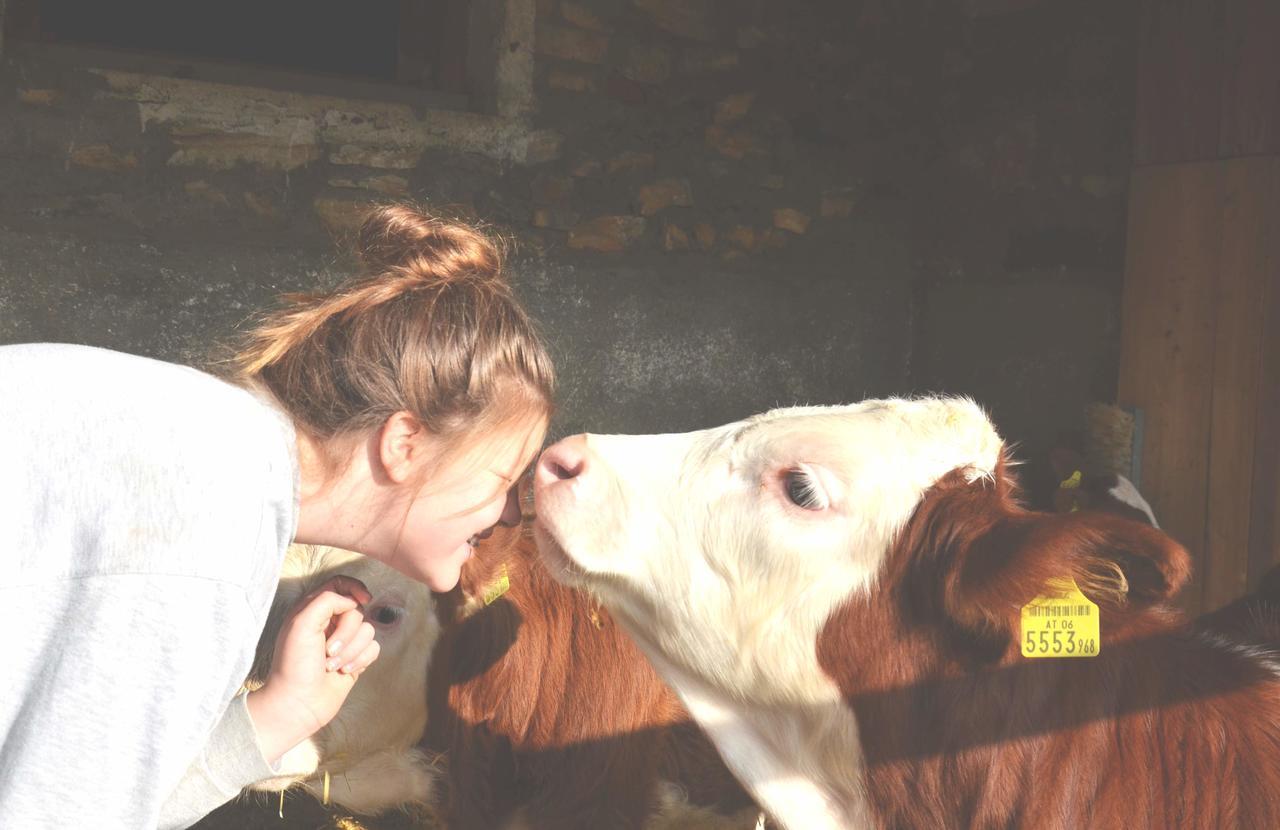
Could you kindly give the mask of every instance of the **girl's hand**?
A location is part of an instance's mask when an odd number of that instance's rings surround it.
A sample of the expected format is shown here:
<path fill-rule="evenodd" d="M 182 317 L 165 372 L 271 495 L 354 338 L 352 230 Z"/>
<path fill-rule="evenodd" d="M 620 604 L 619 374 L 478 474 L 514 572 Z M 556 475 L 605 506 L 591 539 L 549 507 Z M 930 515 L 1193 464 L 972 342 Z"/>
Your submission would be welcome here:
<path fill-rule="evenodd" d="M 373 598 L 360 580 L 338 575 L 298 601 L 284 621 L 277 637 L 271 669 L 263 686 L 248 695 L 248 707 L 265 757 L 274 764 L 279 757 L 328 723 L 335 716 L 363 670 L 377 658 L 379 651 L 372 625 L 365 621 L 360 608 Z"/>

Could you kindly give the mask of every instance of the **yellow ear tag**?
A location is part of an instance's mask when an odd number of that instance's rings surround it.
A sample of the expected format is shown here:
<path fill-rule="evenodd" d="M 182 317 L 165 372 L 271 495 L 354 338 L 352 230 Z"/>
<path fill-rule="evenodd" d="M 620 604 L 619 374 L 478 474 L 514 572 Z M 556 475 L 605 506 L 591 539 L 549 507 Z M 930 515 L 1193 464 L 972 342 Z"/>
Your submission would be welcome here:
<path fill-rule="evenodd" d="M 1081 593 L 1073 578 L 1048 580 L 1042 593 L 1021 609 L 1021 654 L 1028 658 L 1055 657 L 1095 657 L 1100 651 L 1100 616 L 1098 606 Z"/>
<path fill-rule="evenodd" d="M 1082 471 L 1076 470 L 1066 479 L 1060 482 L 1059 489 L 1077 489 L 1081 486 L 1082 480 Z"/>
<path fill-rule="evenodd" d="M 486 587 L 482 595 L 482 600 L 485 606 L 488 606 L 505 594 L 510 588 L 510 582 L 505 562 L 501 568 L 501 572 L 499 576 Z"/>

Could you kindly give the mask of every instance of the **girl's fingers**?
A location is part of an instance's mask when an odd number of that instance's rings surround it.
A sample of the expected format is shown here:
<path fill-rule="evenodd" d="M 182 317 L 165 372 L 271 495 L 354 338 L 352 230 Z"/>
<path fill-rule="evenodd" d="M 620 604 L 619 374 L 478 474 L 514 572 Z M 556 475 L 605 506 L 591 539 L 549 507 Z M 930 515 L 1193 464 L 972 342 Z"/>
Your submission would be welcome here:
<path fill-rule="evenodd" d="M 326 590 L 307 600 L 297 612 L 294 620 L 308 631 L 324 632 L 328 628 L 332 618 L 358 608 L 354 598 Z"/>
<path fill-rule="evenodd" d="M 380 652 L 380 644 L 375 640 L 370 640 L 356 657 L 342 667 L 341 672 L 357 677 L 377 659 Z"/>
<path fill-rule="evenodd" d="M 334 620 L 331 633 L 327 636 L 325 652 L 331 670 L 345 664 L 347 655 L 350 650 L 350 646 L 356 642 L 362 626 L 369 626 L 364 621 L 363 614 L 356 608 L 343 613 Z M 354 651 L 349 654 L 353 656 L 359 652 Z"/>
<path fill-rule="evenodd" d="M 362 619 L 361 623 L 352 630 L 350 637 L 346 639 L 340 649 L 332 652 L 333 656 L 330 662 L 337 668 L 344 667 L 359 657 L 368 644 L 374 640 L 374 629 L 372 625 Z"/>
<path fill-rule="evenodd" d="M 330 578 L 317 589 L 317 593 L 328 590 L 352 598 L 361 606 L 367 605 L 372 599 L 372 595 L 363 582 L 356 578 L 344 575 L 337 575 Z"/>

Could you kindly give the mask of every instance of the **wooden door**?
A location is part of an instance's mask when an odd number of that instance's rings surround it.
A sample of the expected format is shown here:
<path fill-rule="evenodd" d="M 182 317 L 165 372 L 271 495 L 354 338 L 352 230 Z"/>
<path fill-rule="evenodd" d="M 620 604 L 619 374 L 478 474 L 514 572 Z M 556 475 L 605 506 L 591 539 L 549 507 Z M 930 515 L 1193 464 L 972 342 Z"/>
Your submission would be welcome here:
<path fill-rule="evenodd" d="M 1254 587 L 1263 573 L 1280 562 L 1280 490 L 1280 254 L 1280 48 L 1280 4 L 1270 0 L 1147 0 L 1139 36 L 1138 92 L 1122 322 L 1120 403 L 1143 408 L 1142 487 L 1164 528 L 1191 550 L 1197 573 L 1185 603 L 1194 611 L 1214 609 Z"/>

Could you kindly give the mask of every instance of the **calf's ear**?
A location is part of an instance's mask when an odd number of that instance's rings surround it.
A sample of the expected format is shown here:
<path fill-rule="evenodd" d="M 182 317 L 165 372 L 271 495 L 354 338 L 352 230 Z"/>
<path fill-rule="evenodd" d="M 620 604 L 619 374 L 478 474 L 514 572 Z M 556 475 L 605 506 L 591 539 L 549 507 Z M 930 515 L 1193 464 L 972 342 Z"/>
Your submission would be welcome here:
<path fill-rule="evenodd" d="M 1186 550 L 1169 536 L 1145 524 L 1108 513 L 1047 514 L 1025 510 L 1015 500 L 1015 489 L 1001 468 L 994 480 L 952 481 L 926 496 L 913 522 L 924 519 L 925 535 L 912 541 L 924 550 L 915 577 L 932 583 L 926 589 L 945 618 L 965 630 L 991 636 L 1003 642 L 1016 642 L 1022 607 L 1046 591 L 1051 580 L 1073 579 L 1084 594 L 1098 604 L 1111 633 L 1134 613 L 1171 598 L 1190 578 L 1190 559 Z"/>
<path fill-rule="evenodd" d="M 1131 612 L 1169 599 L 1188 582 L 1191 561 L 1186 550 L 1166 534 L 1135 521 L 1104 513 L 1061 515 L 1027 513 L 1006 519 L 961 555 L 945 586 L 945 603 L 950 614 L 962 622 L 1010 627 L 1017 626 L 1022 607 L 1044 592 L 1051 581 L 1069 578 L 1105 612 Z"/>

